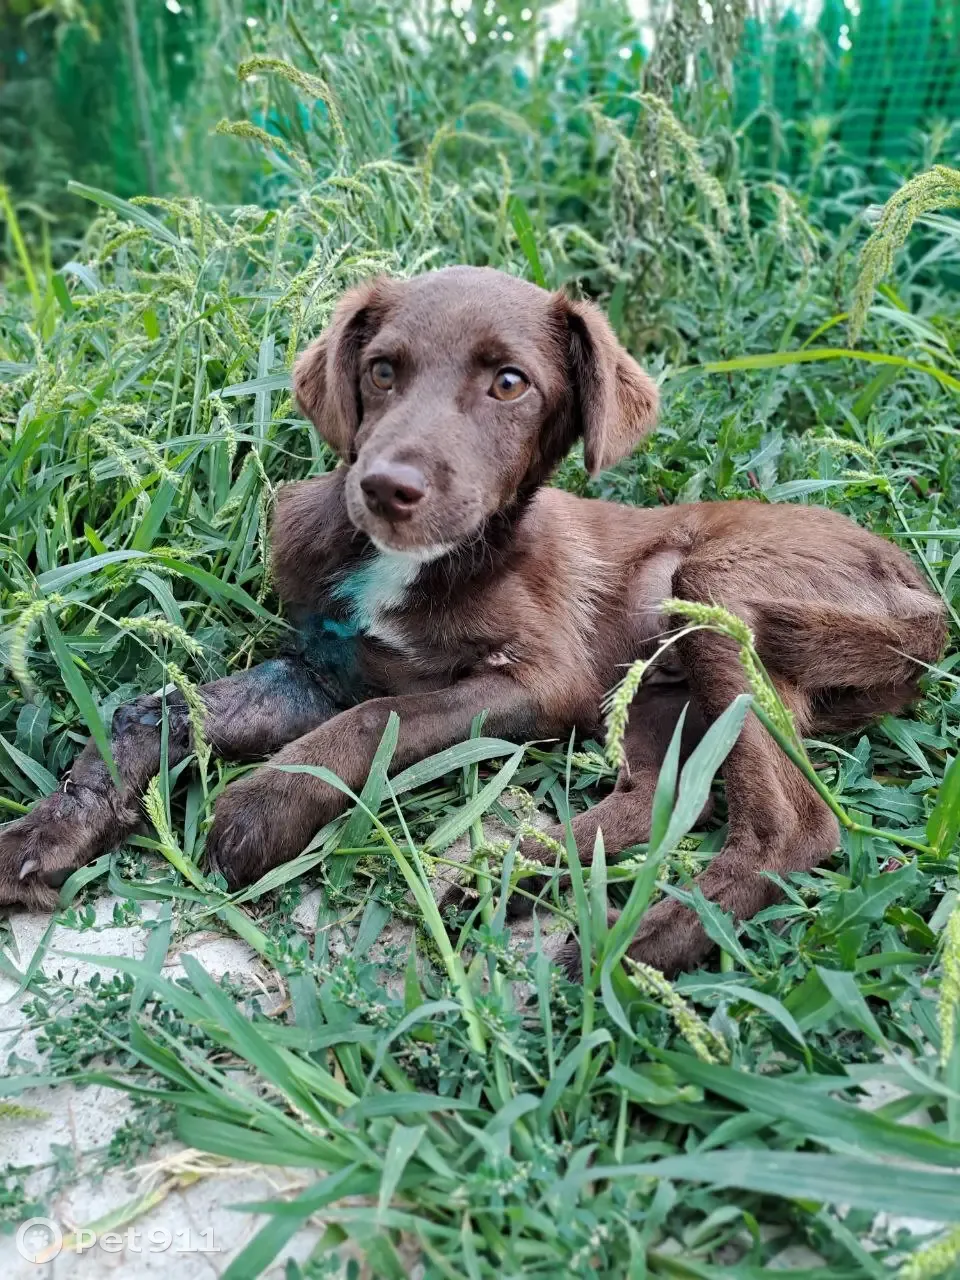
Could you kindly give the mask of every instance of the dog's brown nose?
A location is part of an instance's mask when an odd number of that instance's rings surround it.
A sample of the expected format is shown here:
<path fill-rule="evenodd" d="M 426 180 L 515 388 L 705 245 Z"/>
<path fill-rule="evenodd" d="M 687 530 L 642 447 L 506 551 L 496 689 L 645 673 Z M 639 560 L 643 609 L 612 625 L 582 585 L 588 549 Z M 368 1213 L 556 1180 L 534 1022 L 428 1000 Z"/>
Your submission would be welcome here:
<path fill-rule="evenodd" d="M 413 466 L 379 460 L 373 463 L 359 483 L 368 506 L 373 512 L 393 521 L 408 519 L 425 494 L 426 482 L 422 473 Z"/>

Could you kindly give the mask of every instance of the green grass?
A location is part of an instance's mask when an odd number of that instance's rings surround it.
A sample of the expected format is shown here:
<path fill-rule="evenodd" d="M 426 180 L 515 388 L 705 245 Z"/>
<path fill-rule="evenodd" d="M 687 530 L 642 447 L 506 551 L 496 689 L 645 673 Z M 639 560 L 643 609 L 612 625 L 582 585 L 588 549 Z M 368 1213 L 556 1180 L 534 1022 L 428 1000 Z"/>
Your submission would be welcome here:
<path fill-rule="evenodd" d="M 815 777 L 843 818 L 843 848 L 819 871 L 790 878 L 781 903 L 742 926 L 693 898 L 720 950 L 710 967 L 672 983 L 621 960 L 629 929 L 605 929 L 608 896 L 634 921 L 665 884 L 679 894 L 722 841 L 722 786 L 714 830 L 689 834 L 723 754 L 722 726 L 683 775 L 676 807 L 659 806 L 654 843 L 608 865 L 600 847 L 567 896 L 542 909 L 542 933 L 575 922 L 589 977 L 573 985 L 549 964 L 539 932 L 519 951 L 504 920 L 518 843 L 498 835 L 522 831 L 534 808 L 565 818 L 611 785 L 601 743 L 519 750 L 482 734 L 387 781 L 392 725 L 361 797 L 296 860 L 232 899 L 204 872 L 203 838 L 214 800 L 236 770 L 208 760 L 163 774 L 147 799 L 152 829 L 71 879 L 58 917 L 78 931 L 94 927 L 92 904 L 106 889 L 117 896 L 116 924 L 148 923 L 146 958 L 104 962 L 105 977 L 75 987 L 4 950 L 0 966 L 25 989 L 24 1028 L 39 1035 L 34 1053 L 10 1058 L 1 1091 L 11 1099 L 36 1082 L 108 1081 L 134 1096 L 134 1116 L 100 1157 L 103 1167 L 132 1160 L 169 1131 L 224 1159 L 298 1166 L 312 1181 L 298 1197 L 270 1203 L 268 1224 L 225 1275 L 257 1276 L 313 1212 L 328 1225 L 309 1264 L 288 1263 L 288 1277 L 332 1275 L 340 1246 L 358 1247 L 374 1276 L 403 1277 L 417 1261 L 428 1277 L 754 1276 L 787 1245 L 809 1245 L 824 1259 L 803 1276 L 931 1275 L 957 1268 L 957 1242 L 907 1263 L 927 1237 L 905 1218 L 960 1223 L 960 913 L 956 907 L 960 698 L 952 647 L 917 707 L 843 743 L 806 743 Z M 446 27 L 418 55 L 390 25 L 378 52 L 308 58 L 309 40 L 278 30 L 274 49 L 325 80 L 336 96 L 289 132 L 286 153 L 218 138 L 209 147 L 249 147 L 264 207 L 126 203 L 88 187 L 89 229 L 70 260 L 53 262 L 17 236 L 0 300 L 0 595 L 6 668 L 0 690 L 0 806 L 11 819 L 50 789 L 88 732 L 105 738 L 112 710 L 140 690 L 199 683 L 272 653 L 283 632 L 265 568 L 269 506 L 277 485 L 333 463 L 290 404 L 289 365 L 347 285 L 374 271 L 409 272 L 457 260 L 491 264 L 598 296 L 625 342 L 663 381 L 663 423 L 641 452 L 594 483 L 571 457 L 557 481 L 577 491 L 644 505 L 702 498 L 824 502 L 908 548 L 958 621 L 959 560 L 957 223 L 932 211 L 928 178 L 899 201 L 919 219 L 891 268 L 873 242 L 869 296 L 855 289 L 870 186 L 842 164 L 804 176 L 790 191 L 753 169 L 714 85 L 678 103 L 684 129 L 656 100 L 624 96 L 619 59 L 589 61 L 589 83 L 571 86 L 549 49 L 532 81 L 484 88 L 499 107 L 468 110 L 466 71 L 445 89 L 429 50 L 445 50 Z M 290 996 L 279 1016 L 245 987 L 214 980 L 193 960 L 176 983 L 160 973 L 171 948 L 200 928 L 247 940 Z M 432 888 L 458 837 L 472 842 L 481 902 L 458 922 L 440 920 Z M 319 88 L 261 63 L 249 88 L 265 106 L 322 99 Z M 394 146 L 386 126 L 404 94 L 439 131 Z M 21 1169 L 9 1168 L 0 1195 L 0 1215 L 12 1224 L 30 1213 Z M 321 890 L 315 931 L 297 929 L 292 913 L 311 887 Z M 869 307 L 857 350 L 843 337 L 851 302 Z M 374 92 L 386 58 L 405 74 L 388 95 Z M 869 1111 L 858 1105 L 873 1085 L 893 1086 L 894 1098 Z M 804 758 L 768 706 L 765 717 L 785 748 Z M 411 925 L 416 945 L 397 944 L 396 920 Z M 65 1156 L 53 1186 L 76 1176 Z"/>

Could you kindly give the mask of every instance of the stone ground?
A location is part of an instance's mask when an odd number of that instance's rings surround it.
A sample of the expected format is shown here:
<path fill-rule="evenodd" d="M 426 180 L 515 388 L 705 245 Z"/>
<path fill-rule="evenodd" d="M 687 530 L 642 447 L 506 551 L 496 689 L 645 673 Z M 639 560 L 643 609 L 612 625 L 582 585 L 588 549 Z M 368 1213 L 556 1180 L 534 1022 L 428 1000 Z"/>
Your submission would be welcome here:
<path fill-rule="evenodd" d="M 117 1252 L 97 1245 L 78 1255 L 68 1244 L 54 1261 L 39 1265 L 22 1257 L 15 1236 L 0 1236 L 0 1274 L 10 1280 L 94 1279 L 121 1275 L 127 1280 L 176 1272 L 180 1280 L 214 1280 L 266 1219 L 230 1210 L 229 1204 L 274 1197 L 279 1191 L 304 1185 L 304 1172 L 240 1166 L 169 1145 L 155 1153 L 148 1164 L 127 1173 L 109 1172 L 102 1180 L 84 1177 L 85 1158 L 106 1144 L 130 1110 L 126 1095 L 101 1087 L 76 1088 L 68 1084 L 24 1093 L 17 1102 L 45 1111 L 45 1118 L 0 1122 L 0 1165 L 46 1165 L 59 1145 L 71 1148 L 77 1158 L 78 1180 L 51 1205 L 50 1213 L 64 1234 L 102 1222 L 122 1235 Z M 142 927 L 112 927 L 115 898 L 105 897 L 96 902 L 97 927 L 79 931 L 57 926 L 41 968 L 50 975 L 60 970 L 68 984 L 86 981 L 97 968 L 97 956 L 143 957 L 148 934 Z M 270 976 L 252 949 L 238 939 L 203 933 L 186 938 L 176 953 L 172 950 L 163 972 L 165 977 L 178 976 L 178 954 L 191 953 L 214 977 L 229 973 L 246 983 L 270 990 Z M 4 1060 L 14 1044 L 20 1057 L 33 1058 L 31 1033 L 21 1034 L 22 1018 L 14 982 L 0 977 L 0 1056 Z M 21 969 L 28 964 L 50 923 L 47 916 L 19 913 L 10 917 Z M 321 1229 L 311 1227 L 286 1252 L 305 1258 Z M 28 1192 L 41 1196 L 52 1175 L 42 1167 L 27 1180 Z M 56 952 L 82 952 L 83 961 L 68 959 Z M 39 1227 L 32 1240 L 43 1243 L 43 1229 Z M 279 1277 L 283 1268 L 278 1267 L 265 1274 Z"/>
<path fill-rule="evenodd" d="M 170 1143 L 153 1152 L 148 1162 L 125 1173 L 116 1170 L 100 1178 L 83 1170 L 96 1150 L 105 1146 L 131 1109 L 126 1096 L 109 1088 L 63 1085 L 24 1092 L 15 1102 L 44 1111 L 44 1119 L 0 1119 L 0 1170 L 8 1164 L 39 1166 L 27 1179 L 27 1193 L 42 1199 L 53 1175 L 47 1166 L 58 1148 L 68 1147 L 76 1158 L 77 1179 L 50 1205 L 50 1213 L 66 1241 L 55 1260 L 37 1263 L 23 1256 L 15 1235 L 0 1235 L 0 1276 L 10 1280 L 103 1280 L 116 1275 L 131 1280 L 176 1273 L 178 1280 L 215 1280 L 267 1219 L 230 1209 L 233 1204 L 272 1198 L 284 1190 L 294 1191 L 312 1180 L 306 1170 L 242 1166 Z M 149 932 L 138 925 L 116 927 L 112 921 L 116 897 L 104 896 L 96 901 L 96 925 L 79 931 L 57 925 L 41 963 L 42 971 L 71 985 L 87 982 L 96 970 L 108 979 L 113 972 L 97 965 L 97 956 L 143 957 Z M 277 990 L 276 980 L 251 947 L 237 938 L 206 931 L 189 936 L 171 949 L 162 972 L 167 979 L 183 973 L 179 957 L 190 953 L 214 978 L 228 974 L 268 997 Z M 25 1029 L 16 983 L 0 974 L 0 1063 L 15 1048 L 19 1056 L 42 1064 L 33 1033 Z M 51 920 L 45 915 L 17 912 L 9 917 L 15 943 L 11 958 L 23 973 L 40 945 Z M 309 935 L 316 919 L 320 893 L 311 892 L 293 912 L 293 923 Z M 319 1223 L 299 1232 L 282 1255 L 306 1258 L 323 1228 Z M 77 1253 L 70 1236 L 84 1229 L 119 1235 Z M 389 923 L 378 945 L 403 943 L 410 929 Z M 39 1224 L 23 1249 L 38 1252 L 50 1239 L 49 1229 Z M 469 844 L 461 840 L 447 855 L 466 858 Z M 282 1264 L 262 1273 L 271 1279 L 283 1276 Z M 156 904 L 142 903 L 147 918 Z M 519 946 L 524 930 L 514 930 Z M 64 954 L 81 953 L 80 961 Z"/>

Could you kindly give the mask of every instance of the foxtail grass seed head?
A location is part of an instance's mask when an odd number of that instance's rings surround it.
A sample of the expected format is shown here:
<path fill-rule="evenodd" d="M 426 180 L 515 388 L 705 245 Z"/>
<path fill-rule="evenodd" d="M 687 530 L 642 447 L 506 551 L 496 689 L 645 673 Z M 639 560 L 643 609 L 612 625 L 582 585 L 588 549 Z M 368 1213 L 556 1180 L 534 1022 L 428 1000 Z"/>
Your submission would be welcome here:
<path fill-rule="evenodd" d="M 728 636 L 739 645 L 739 655 L 754 702 L 786 736 L 796 740 L 796 732 L 792 715 L 779 696 L 764 668 L 755 649 L 755 638 L 751 629 L 743 619 L 721 606 L 666 598 L 660 608 L 667 615 L 684 617 L 691 625 L 708 628 Z"/>
<path fill-rule="evenodd" d="M 9 631 L 7 642 L 7 659 L 11 672 L 18 684 L 24 697 L 30 697 L 34 692 L 35 686 L 29 671 L 28 656 L 31 637 L 35 627 L 49 609 L 64 608 L 66 603 L 61 596 L 55 594 L 50 596 L 24 601 L 20 615 Z"/>
<path fill-rule="evenodd" d="M 470 858 L 464 869 L 469 879 L 473 880 L 477 879 L 476 872 L 480 863 L 485 861 L 495 867 L 500 866 L 510 847 L 510 842 L 505 839 L 495 839 L 483 842 L 471 851 Z M 488 885 L 486 881 L 479 886 L 481 891 L 487 889 Z"/>
<path fill-rule="evenodd" d="M 212 129 L 215 135 L 233 137 L 256 143 L 268 151 L 273 150 L 289 160 L 306 174 L 309 173 L 309 166 L 306 160 L 290 145 L 282 139 L 247 121 L 231 121 L 223 119 Z"/>
<path fill-rule="evenodd" d="M 678 993 L 663 973 L 651 965 L 633 960 L 628 957 L 626 961 L 628 976 L 644 995 L 662 1005 L 674 1023 L 679 1033 L 700 1060 L 708 1063 L 727 1062 L 731 1054 L 726 1044 L 696 1013 Z"/>
<path fill-rule="evenodd" d="M 201 771 L 205 773 L 211 757 L 211 748 L 205 736 L 206 709 L 196 686 L 188 678 L 181 669 L 174 664 L 168 662 L 166 669 L 169 679 L 177 688 L 186 702 L 194 749 Z"/>
<path fill-rule="evenodd" d="M 827 448 L 839 454 L 849 454 L 861 458 L 875 472 L 878 468 L 878 461 L 876 453 L 870 448 L 859 441 L 850 438 L 840 437 L 830 432 L 826 432 L 816 437 L 816 444 Z"/>
<path fill-rule="evenodd" d="M 518 785 L 512 785 L 504 791 L 504 800 L 509 799 L 515 816 L 519 820 L 530 822 L 534 820 L 537 814 L 537 806 L 533 797 L 527 789 Z"/>
<path fill-rule="evenodd" d="M 330 122 L 339 144 L 346 149 L 347 140 L 340 112 L 331 88 L 321 77 L 307 73 L 278 58 L 263 56 L 254 56 L 240 63 L 237 69 L 237 78 L 242 81 L 247 80 L 256 75 L 275 75 L 285 80 L 299 90 L 312 102 L 321 101 L 326 107 Z"/>
<path fill-rule="evenodd" d="M 518 832 L 524 839 L 528 839 L 540 845 L 554 855 L 555 861 L 562 866 L 566 861 L 566 849 L 560 842 L 541 829 L 528 822 L 522 822 L 518 828 Z"/>
<path fill-rule="evenodd" d="M 932 169 L 909 180 L 882 206 L 874 230 L 862 248 L 859 261 L 859 274 L 854 288 L 848 323 L 848 341 L 851 348 L 859 341 L 878 285 L 891 271 L 896 254 L 904 244 L 916 220 L 924 214 L 943 209 L 960 207 L 960 170 L 936 164 Z"/>
<path fill-rule="evenodd" d="M 630 707 L 639 689 L 644 674 L 649 664 L 641 659 L 632 664 L 623 680 L 610 694 L 606 706 L 606 728 L 605 753 L 607 762 L 612 769 L 618 770 L 624 763 L 623 743 L 628 723 Z"/>
<path fill-rule="evenodd" d="M 139 616 L 118 619 L 116 625 L 128 633 L 146 636 L 153 639 L 165 641 L 181 648 L 195 660 L 202 660 L 205 656 L 203 647 L 181 627 L 164 618 Z"/>
<path fill-rule="evenodd" d="M 715 628 L 729 635 L 741 645 L 752 648 L 755 642 L 754 634 L 749 627 L 739 616 L 720 606 L 672 598 L 662 601 L 661 610 L 664 614 L 679 616 L 696 625 Z"/>
<path fill-rule="evenodd" d="M 615 771 L 611 766 L 605 756 L 595 752 L 573 752 L 570 757 L 571 763 L 574 767 L 599 776 L 607 775 Z"/>
<path fill-rule="evenodd" d="M 160 779 L 158 775 L 150 780 L 143 798 L 143 805 L 149 819 L 156 831 L 161 843 L 166 847 L 175 849 L 179 848 L 174 834 L 167 817 L 166 810 L 160 786 Z"/>
<path fill-rule="evenodd" d="M 960 1227 L 956 1227 L 947 1234 L 935 1241 L 920 1248 L 903 1264 L 898 1272 L 898 1280 L 933 1280 L 950 1272 L 960 1263 Z"/>
<path fill-rule="evenodd" d="M 726 193 L 720 181 L 708 171 L 700 154 L 698 141 L 684 128 L 664 100 L 651 93 L 640 93 L 635 96 L 657 122 L 659 164 L 679 168 L 715 214 L 720 232 L 729 231 L 730 215 Z"/>
<path fill-rule="evenodd" d="M 941 1062 L 945 1067 L 954 1050 L 958 1028 L 958 1011 L 960 1007 L 960 897 L 959 895 L 945 926 L 942 956 L 942 975 L 938 1006 L 938 1018 L 941 1036 Z"/>
<path fill-rule="evenodd" d="M 39 1108 L 19 1104 L 6 1101 L 0 1101 L 0 1122 L 7 1121 L 23 1121 L 28 1120 L 39 1121 L 49 1118 L 49 1113 Z"/>

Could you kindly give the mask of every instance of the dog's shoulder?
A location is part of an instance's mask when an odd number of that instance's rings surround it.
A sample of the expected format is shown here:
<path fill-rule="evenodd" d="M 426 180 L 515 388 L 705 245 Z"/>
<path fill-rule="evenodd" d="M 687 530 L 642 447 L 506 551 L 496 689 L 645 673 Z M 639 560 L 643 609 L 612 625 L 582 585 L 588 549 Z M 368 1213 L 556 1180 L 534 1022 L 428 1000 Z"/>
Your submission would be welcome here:
<path fill-rule="evenodd" d="M 271 570 L 278 594 L 286 604 L 311 605 L 336 573 L 342 561 L 349 555 L 357 536 L 348 518 L 344 493 L 345 467 L 341 466 L 327 474 L 284 485 L 278 493 L 271 531 Z"/>

